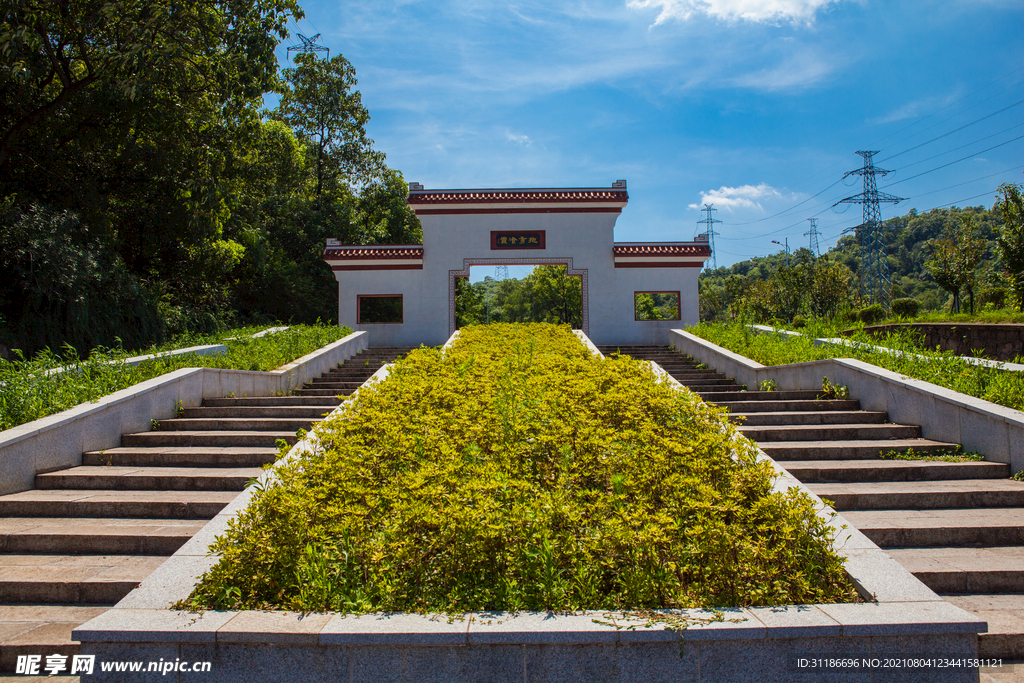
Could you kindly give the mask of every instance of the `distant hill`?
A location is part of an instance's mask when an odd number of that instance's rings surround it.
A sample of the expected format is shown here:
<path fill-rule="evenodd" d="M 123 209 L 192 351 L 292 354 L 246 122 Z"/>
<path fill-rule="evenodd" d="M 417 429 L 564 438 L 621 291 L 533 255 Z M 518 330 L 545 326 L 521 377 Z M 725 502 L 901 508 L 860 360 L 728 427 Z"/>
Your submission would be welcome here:
<path fill-rule="evenodd" d="M 894 298 L 911 297 L 921 302 L 922 310 L 937 310 L 949 306 L 951 296 L 935 283 L 925 264 L 932 256 L 934 240 L 943 235 L 948 226 L 956 225 L 961 214 L 974 214 L 977 218 L 978 236 L 986 240 L 986 253 L 979 270 L 984 289 L 1005 286 L 995 241 L 1002 223 L 1001 215 L 982 206 L 973 207 L 936 209 L 923 213 L 912 210 L 904 215 L 884 221 L 884 235 Z M 709 299 L 732 300 L 732 294 L 748 286 L 750 280 L 766 279 L 785 262 L 785 254 L 776 253 L 739 262 L 727 267 L 704 270 L 700 276 L 702 297 L 707 294 Z M 861 259 L 861 248 L 853 234 L 842 237 L 823 257 L 846 265 L 855 275 L 852 286 L 859 286 L 858 276 Z M 813 257 L 809 250 L 803 247 L 790 255 L 790 264 Z"/>

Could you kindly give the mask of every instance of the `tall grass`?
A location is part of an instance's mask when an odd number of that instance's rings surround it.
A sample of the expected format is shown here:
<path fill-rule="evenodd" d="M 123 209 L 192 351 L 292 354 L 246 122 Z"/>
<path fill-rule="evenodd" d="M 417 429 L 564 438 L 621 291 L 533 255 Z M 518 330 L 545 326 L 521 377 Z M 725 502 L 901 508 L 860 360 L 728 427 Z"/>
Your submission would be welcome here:
<path fill-rule="evenodd" d="M 702 323 L 688 329 L 691 333 L 768 366 L 810 361 L 831 358 L 854 358 L 905 375 L 1018 410 L 1024 410 L 1024 373 L 971 364 L 952 352 L 924 348 L 912 330 L 899 330 L 880 338 L 874 338 L 859 330 L 848 337 L 853 341 L 884 348 L 880 349 L 851 346 L 814 346 L 813 338 L 839 336 L 835 325 L 825 321 L 812 321 L 801 331 L 802 337 L 785 337 L 781 335 L 756 333 L 739 322 L 717 323 Z"/>
<path fill-rule="evenodd" d="M 220 336 L 192 335 L 146 350 L 146 354 L 199 345 L 222 343 L 228 347 L 227 354 L 212 356 L 188 354 L 158 358 L 132 366 L 125 364 L 125 359 L 142 353 L 104 348 L 94 349 L 83 359 L 74 348 L 67 345 L 59 355 L 47 349 L 28 360 L 0 361 L 0 431 L 65 410 L 181 368 L 202 367 L 268 371 L 281 366 L 343 337 L 352 331 L 347 328 L 319 325 L 294 325 L 287 330 L 255 339 L 250 336 L 264 328 L 250 327 L 230 330 L 222 336 L 236 338 L 222 341 Z M 47 372 L 64 367 L 64 372 Z"/>

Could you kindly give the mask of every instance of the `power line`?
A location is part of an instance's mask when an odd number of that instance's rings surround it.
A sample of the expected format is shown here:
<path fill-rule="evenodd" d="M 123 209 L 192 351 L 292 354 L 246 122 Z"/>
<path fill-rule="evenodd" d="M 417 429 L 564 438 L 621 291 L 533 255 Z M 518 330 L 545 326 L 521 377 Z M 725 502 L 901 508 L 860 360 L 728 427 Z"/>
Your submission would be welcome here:
<path fill-rule="evenodd" d="M 896 170 L 901 171 L 916 165 L 930 161 L 940 157 L 976 144 L 984 140 L 997 136 L 1015 129 L 1024 126 L 1023 122 L 994 133 L 937 154 L 908 164 Z"/>
<path fill-rule="evenodd" d="M 1020 100 L 997 111 L 982 117 L 941 135 L 885 158 L 881 161 L 887 161 L 899 156 L 946 137 L 994 116 L 1004 112 L 1014 107 L 1024 104 L 1024 100 Z"/>
<path fill-rule="evenodd" d="M 972 154 L 925 171 L 889 184 L 885 189 L 935 171 L 972 158 L 978 155 L 1024 138 L 1024 134 L 1012 139 Z"/>
<path fill-rule="evenodd" d="M 967 95 L 939 109 L 932 112 L 927 115 L 908 124 L 902 128 L 872 143 L 872 146 L 876 146 L 883 141 L 908 129 L 925 121 L 933 116 L 970 98 L 993 85 L 1012 76 L 1018 72 L 1024 70 L 1024 65 L 987 84 Z M 955 114 L 934 125 L 938 125 L 955 117 Z M 1011 88 L 1008 87 L 998 93 L 994 97 L 1000 95 Z M 921 131 L 902 139 L 906 139 L 925 131 Z"/>

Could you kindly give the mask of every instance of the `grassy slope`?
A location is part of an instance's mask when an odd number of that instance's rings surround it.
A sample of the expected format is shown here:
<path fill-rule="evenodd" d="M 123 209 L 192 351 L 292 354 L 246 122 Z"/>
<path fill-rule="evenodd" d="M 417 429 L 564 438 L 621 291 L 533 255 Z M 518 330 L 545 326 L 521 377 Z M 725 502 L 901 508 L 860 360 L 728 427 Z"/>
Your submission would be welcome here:
<path fill-rule="evenodd" d="M 1024 373 L 999 370 L 971 364 L 950 352 L 942 352 L 921 348 L 909 333 L 901 332 L 879 340 L 861 333 L 851 335 L 853 340 L 906 352 L 902 356 L 871 349 L 833 346 L 815 347 L 812 338 L 840 336 L 835 328 L 824 324 L 812 324 L 801 330 L 802 338 L 785 338 L 775 335 L 754 333 L 739 322 L 727 323 L 702 323 L 688 329 L 694 334 L 765 365 L 777 365 L 830 358 L 855 358 L 910 377 L 923 380 L 1017 410 L 1024 410 Z"/>
<path fill-rule="evenodd" d="M 320 325 L 296 325 L 285 331 L 254 339 L 250 336 L 266 327 L 240 328 L 215 336 L 191 336 L 141 352 L 128 353 L 103 349 L 94 350 L 86 360 L 77 361 L 59 357 L 51 353 L 42 353 L 28 361 L 0 361 L 0 431 L 89 402 L 138 383 L 186 367 L 212 367 L 251 370 L 272 370 L 341 338 L 351 332 L 348 328 Z M 133 367 L 108 361 L 167 350 L 223 342 L 228 348 L 227 355 L 203 356 L 192 354 L 154 359 Z M 74 366 L 72 371 L 47 376 L 46 371 L 59 366 Z M 229 341 L 222 341 L 220 337 L 237 337 Z"/>

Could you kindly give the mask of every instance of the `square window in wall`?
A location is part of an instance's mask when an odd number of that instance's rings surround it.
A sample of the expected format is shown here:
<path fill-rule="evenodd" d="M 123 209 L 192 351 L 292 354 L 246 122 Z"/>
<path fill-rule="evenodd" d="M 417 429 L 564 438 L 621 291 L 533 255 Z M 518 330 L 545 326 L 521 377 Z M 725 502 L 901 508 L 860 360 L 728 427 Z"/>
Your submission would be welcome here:
<path fill-rule="evenodd" d="M 403 295 L 357 295 L 358 324 L 403 324 Z"/>
<path fill-rule="evenodd" d="M 680 294 L 677 290 L 673 292 L 634 292 L 635 321 L 680 320 Z"/>

